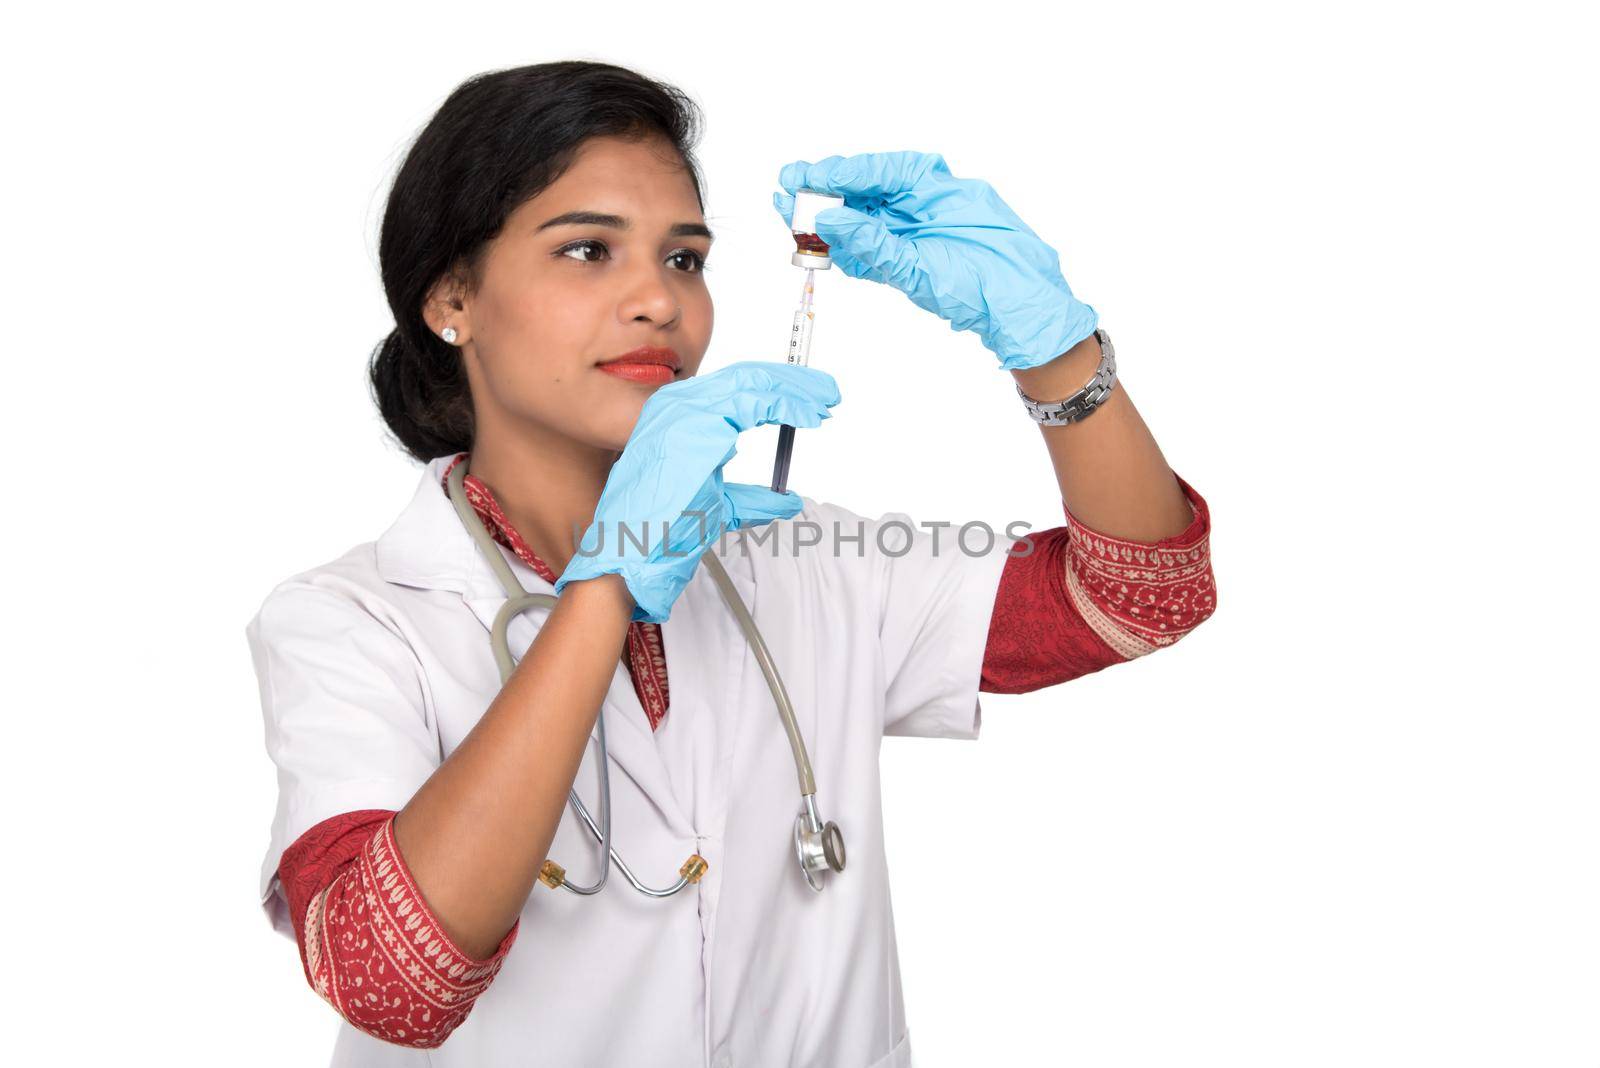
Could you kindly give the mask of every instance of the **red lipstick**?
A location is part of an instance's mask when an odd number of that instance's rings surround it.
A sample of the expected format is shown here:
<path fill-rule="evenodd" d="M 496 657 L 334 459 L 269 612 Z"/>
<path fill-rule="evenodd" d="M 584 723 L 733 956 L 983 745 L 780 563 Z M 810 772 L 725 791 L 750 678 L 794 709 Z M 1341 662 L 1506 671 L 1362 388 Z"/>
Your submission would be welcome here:
<path fill-rule="evenodd" d="M 649 384 L 663 384 L 674 380 L 683 365 L 681 359 L 673 349 L 655 346 L 643 346 L 596 364 L 600 370 L 633 381 Z"/>

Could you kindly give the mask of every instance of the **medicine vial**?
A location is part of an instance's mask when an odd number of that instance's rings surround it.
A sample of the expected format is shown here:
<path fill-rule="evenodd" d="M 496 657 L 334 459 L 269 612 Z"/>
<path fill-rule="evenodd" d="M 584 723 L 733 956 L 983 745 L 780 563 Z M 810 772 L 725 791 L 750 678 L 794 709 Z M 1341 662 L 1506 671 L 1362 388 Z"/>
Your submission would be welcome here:
<path fill-rule="evenodd" d="M 791 221 L 791 227 L 797 250 L 792 254 L 791 261 L 794 265 L 808 269 L 828 269 L 832 264 L 829 247 L 816 233 L 816 215 L 827 208 L 842 206 L 844 201 L 842 196 L 801 189 L 796 192 Z"/>

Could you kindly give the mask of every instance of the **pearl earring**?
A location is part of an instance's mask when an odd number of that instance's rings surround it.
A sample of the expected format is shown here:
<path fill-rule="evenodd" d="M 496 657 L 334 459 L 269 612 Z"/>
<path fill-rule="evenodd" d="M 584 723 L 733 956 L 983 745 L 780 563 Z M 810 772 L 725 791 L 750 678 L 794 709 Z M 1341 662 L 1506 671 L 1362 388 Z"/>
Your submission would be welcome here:
<path fill-rule="evenodd" d="M 459 334 L 454 327 L 446 326 L 441 333 L 442 338 L 448 343 L 454 344 Z"/>

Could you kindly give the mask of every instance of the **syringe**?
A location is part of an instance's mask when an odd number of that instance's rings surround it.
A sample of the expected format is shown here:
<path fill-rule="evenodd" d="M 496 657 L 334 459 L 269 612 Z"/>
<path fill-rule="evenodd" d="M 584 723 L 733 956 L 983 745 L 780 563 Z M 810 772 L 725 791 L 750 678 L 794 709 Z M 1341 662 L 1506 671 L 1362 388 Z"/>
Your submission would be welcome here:
<path fill-rule="evenodd" d="M 786 363 L 808 366 L 810 345 L 814 318 L 814 270 L 806 269 L 805 281 L 799 305 L 794 316 Z M 786 485 L 789 472 L 796 427 L 786 424 L 781 424 L 771 488 L 778 493 L 786 492 Z"/>

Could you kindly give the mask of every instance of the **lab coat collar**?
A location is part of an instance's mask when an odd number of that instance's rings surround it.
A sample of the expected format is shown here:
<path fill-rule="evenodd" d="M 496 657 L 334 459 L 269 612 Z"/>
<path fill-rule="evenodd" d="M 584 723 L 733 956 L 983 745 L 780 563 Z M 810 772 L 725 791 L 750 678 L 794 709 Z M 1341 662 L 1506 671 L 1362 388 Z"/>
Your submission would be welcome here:
<path fill-rule="evenodd" d="M 496 614 L 507 598 L 497 578 L 458 516 L 440 481 L 455 453 L 435 458 L 426 465 L 410 503 L 376 543 L 376 565 L 384 580 L 400 585 L 457 592 L 482 625 L 486 647 Z M 674 832 L 687 835 L 696 833 L 675 794 L 647 718 L 628 673 L 618 661 L 605 701 L 608 751 L 617 764 L 656 805 Z M 684 655 L 703 655 L 702 642 L 712 635 L 712 649 L 743 651 L 746 640 L 710 576 L 700 567 L 679 598 L 663 628 L 663 642 L 669 653 L 669 663 L 680 663 Z M 730 537 L 720 557 L 741 598 L 754 612 L 755 582 L 734 538 Z M 549 610 L 535 607 L 514 619 L 507 632 L 511 650 L 525 650 L 534 638 L 534 622 L 545 619 Z M 524 588 L 531 593 L 554 594 L 553 587 L 513 553 L 496 544 Z M 598 726 L 591 729 L 591 739 L 598 739 Z M 697 637 L 696 624 L 707 630 Z"/>
<path fill-rule="evenodd" d="M 450 590 L 461 594 L 480 593 L 478 574 L 486 575 L 494 589 L 495 576 L 460 522 L 441 484 L 443 473 L 455 453 L 429 460 L 408 505 L 375 544 L 376 566 L 385 581 L 416 588 Z"/>

